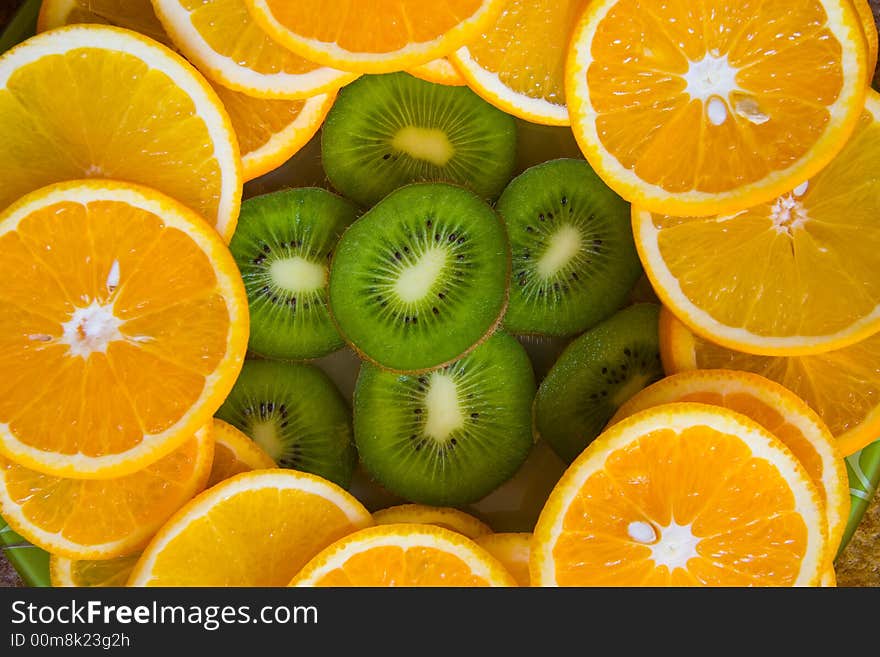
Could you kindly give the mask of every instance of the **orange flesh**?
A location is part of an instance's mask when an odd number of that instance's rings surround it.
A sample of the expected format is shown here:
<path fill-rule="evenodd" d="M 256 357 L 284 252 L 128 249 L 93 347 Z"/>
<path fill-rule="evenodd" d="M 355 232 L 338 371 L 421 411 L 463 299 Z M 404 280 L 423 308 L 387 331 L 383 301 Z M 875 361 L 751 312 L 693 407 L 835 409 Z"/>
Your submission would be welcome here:
<path fill-rule="evenodd" d="M 609 583 L 625 586 L 649 585 L 738 584 L 770 583 L 788 586 L 794 581 L 806 551 L 807 529 L 795 506 L 795 499 L 787 483 L 767 461 L 755 457 L 741 441 L 709 427 L 694 426 L 671 438 L 671 429 L 656 430 L 609 455 L 604 468 L 589 476 L 573 501 L 563 521 L 563 530 L 552 552 L 557 565 L 557 581 L 562 585 L 593 585 Z M 682 567 L 671 570 L 665 565 L 655 565 L 650 547 L 633 540 L 627 531 L 630 522 L 648 522 L 663 529 L 674 521 L 679 525 L 690 525 L 693 535 L 698 538 L 697 554 Z"/>
<path fill-rule="evenodd" d="M 226 352 L 230 316 L 225 302 L 217 290 L 218 281 L 207 255 L 183 231 L 165 226 L 157 215 L 122 203 L 103 201 L 84 204 L 65 202 L 39 209 L 23 219 L 14 230 L 0 236 L 0 278 L 6 282 L 0 293 L 0 380 L 0 419 L 23 444 L 65 454 L 81 453 L 91 456 L 121 453 L 141 443 L 148 434 L 159 433 L 180 420 L 202 393 L 207 375 L 213 372 Z M 121 338 L 109 342 L 105 351 L 92 351 L 87 358 L 75 355 L 61 338 L 75 311 L 96 304 L 108 306 L 120 321 Z M 119 287 L 111 290 L 108 285 L 113 269 L 119 269 Z M 56 427 L 69 427 L 62 442 Z M 77 328 L 77 339 L 82 337 L 83 325 Z"/>
<path fill-rule="evenodd" d="M 722 193 L 765 178 L 769 172 L 786 169 L 805 155 L 830 122 L 829 106 L 838 100 L 842 87 L 841 44 L 826 26 L 826 12 L 818 2 L 800 2 L 784 14 L 775 3 L 749 1 L 733 3 L 716 0 L 696 4 L 686 0 L 658 4 L 631 0 L 620 0 L 600 23 L 592 45 L 593 60 L 587 73 L 591 104 L 597 113 L 598 134 L 604 148 L 641 179 L 675 193 L 692 191 Z M 736 89 L 720 97 L 726 104 L 727 119 L 719 126 L 707 119 L 706 100 L 690 95 L 685 77 L 691 64 L 708 56 L 726 60 L 736 72 Z M 762 117 L 758 122 L 746 118 L 749 113 Z"/>

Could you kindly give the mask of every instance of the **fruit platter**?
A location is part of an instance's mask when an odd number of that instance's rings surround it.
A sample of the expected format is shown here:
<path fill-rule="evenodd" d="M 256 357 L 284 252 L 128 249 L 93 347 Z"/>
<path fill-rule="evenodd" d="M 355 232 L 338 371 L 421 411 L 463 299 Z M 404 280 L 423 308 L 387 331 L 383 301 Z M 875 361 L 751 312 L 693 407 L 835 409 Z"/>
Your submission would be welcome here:
<path fill-rule="evenodd" d="M 880 177 L 880 94 L 872 88 L 879 38 L 868 0 L 657 2 L 653 0 L 301 0 L 30 0 L 23 3 L 0 40 L 0 547 L 28 585 L 85 587 L 618 586 L 836 586 L 835 561 L 855 531 L 880 479 Z"/>

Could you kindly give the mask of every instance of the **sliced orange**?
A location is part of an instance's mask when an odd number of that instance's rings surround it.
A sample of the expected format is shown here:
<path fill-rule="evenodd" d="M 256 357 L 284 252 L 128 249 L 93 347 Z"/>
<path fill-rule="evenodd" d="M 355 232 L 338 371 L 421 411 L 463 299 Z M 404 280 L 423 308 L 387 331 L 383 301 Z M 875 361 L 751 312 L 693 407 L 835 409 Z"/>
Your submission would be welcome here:
<path fill-rule="evenodd" d="M 466 81 L 461 75 L 456 67 L 445 56 L 415 67 L 407 71 L 410 74 L 421 79 L 438 84 L 450 86 L 466 86 Z"/>
<path fill-rule="evenodd" d="M 304 99 L 336 90 L 357 78 L 358 74 L 325 67 L 300 57 L 272 39 L 252 18 L 243 0 L 153 0 L 152 4 L 161 23 L 177 48 L 205 75 L 226 87 L 254 97 L 282 99 Z"/>
<path fill-rule="evenodd" d="M 58 477 L 107 478 L 131 474 L 175 450 L 212 416 L 231 389 L 242 366 L 248 339 L 249 317 L 245 289 L 234 260 L 217 233 L 193 211 L 152 189 L 119 182 L 90 180 L 59 183 L 34 191 L 0 213 L 0 294 L 0 453 L 26 467 Z"/>
<path fill-rule="evenodd" d="M 101 24 L 67 26 L 38 34 L 0 56 L 0 210 L 30 191 L 57 181 L 87 178 L 119 179 L 152 187 L 194 209 L 228 240 L 233 234 L 242 196 L 242 171 L 238 143 L 228 116 L 213 90 L 199 73 L 178 55 L 156 41 L 130 31 Z"/>
<path fill-rule="evenodd" d="M 140 555 L 135 555 L 104 560 L 76 560 L 56 555 L 50 555 L 49 564 L 50 582 L 53 587 L 120 587 L 125 586 L 130 573 Z"/>
<path fill-rule="evenodd" d="M 254 98 L 215 84 L 214 88 L 229 114 L 241 148 L 244 181 L 248 181 L 276 169 L 287 161 L 312 139 L 321 127 L 336 98 L 336 92 L 319 95 L 305 100 L 281 100 Z"/>
<path fill-rule="evenodd" d="M 128 584 L 134 586 L 284 586 L 314 556 L 333 541 L 372 524 L 372 517 L 359 501 L 337 485 L 316 476 L 288 469 L 275 469 L 242 473 L 220 483 L 204 492 L 178 511 L 151 541 L 132 572 Z"/>
<path fill-rule="evenodd" d="M 534 529 L 530 562 L 531 583 L 540 586 L 817 586 L 830 557 L 823 506 L 818 490 L 797 458 L 775 437 L 751 419 L 722 407 L 694 403 L 675 403 L 655 407 L 628 417 L 601 434 L 571 465 L 550 494 Z"/>
<path fill-rule="evenodd" d="M 566 126 L 570 123 L 565 94 L 565 63 L 572 31 L 586 4 L 586 0 L 505 0 L 504 10 L 493 25 L 454 53 L 450 57 L 470 88 L 487 101 L 508 113 L 530 122 L 547 125 Z"/>
<path fill-rule="evenodd" d="M 273 469 L 278 467 L 275 461 L 255 442 L 235 427 L 216 417 L 213 421 L 215 441 L 214 459 L 207 486 L 210 487 L 237 474 L 253 470 Z"/>
<path fill-rule="evenodd" d="M 573 131 L 585 156 L 608 184 L 627 200 L 653 212 L 684 216 L 732 213 L 772 200 L 817 173 L 843 148 L 858 122 L 865 96 L 866 48 L 859 17 L 849 0 L 794 0 L 790 2 L 743 3 L 714 0 L 703 2 L 648 3 L 637 0 L 591 0 L 574 32 L 566 66 L 566 93 Z"/>
<path fill-rule="evenodd" d="M 474 516 L 458 509 L 449 507 L 439 507 L 420 504 L 403 504 L 378 510 L 372 513 L 376 525 L 399 524 L 428 524 L 442 527 L 461 534 L 471 539 L 492 533 L 492 528 Z"/>
<path fill-rule="evenodd" d="M 847 348 L 812 356 L 794 357 L 768 357 L 751 355 L 721 347 L 694 334 L 667 309 L 663 308 L 660 315 L 659 328 L 661 355 L 665 371 L 670 374 L 689 370 L 723 368 L 753 372 L 780 383 L 804 400 L 822 419 L 836 438 L 839 451 L 847 457 L 880 438 L 880 333 Z"/>
<path fill-rule="evenodd" d="M 859 15 L 861 21 L 867 44 L 867 77 L 869 86 L 872 84 L 878 61 L 878 48 L 880 48 L 880 39 L 878 39 L 878 30 L 873 11 L 869 0 L 852 0 L 853 4 Z"/>
<path fill-rule="evenodd" d="M 782 356 L 808 355 L 845 347 L 864 339 L 880 330 L 880 225 L 880 178 L 865 174 L 880 167 L 880 94 L 871 90 L 857 130 L 845 149 L 822 171 L 773 201 L 737 213 L 705 217 L 674 217 L 633 209 L 633 224 L 636 243 L 647 274 L 663 303 L 700 336 L 729 348 L 757 354 Z"/>
<path fill-rule="evenodd" d="M 51 553 L 77 560 L 108 559 L 132 554 L 143 548 L 165 521 L 205 486 L 210 471 L 214 447 L 212 425 L 208 424 L 171 454 L 135 473 L 118 478 L 99 480 L 65 479 L 39 473 L 0 457 L 0 513 L 14 530 L 33 544 Z"/>
<path fill-rule="evenodd" d="M 291 580 L 290 586 L 311 587 L 465 587 L 516 586 L 516 582 L 499 561 L 471 540 L 451 530 L 431 525 L 402 523 L 378 526 L 361 530 L 337 541 L 320 552 Z"/>
<path fill-rule="evenodd" d="M 835 554 L 848 522 L 850 510 L 849 481 L 845 462 L 833 436 L 823 421 L 803 400 L 783 386 L 754 373 L 722 369 L 686 371 L 669 376 L 641 390 L 618 409 L 609 426 L 642 410 L 673 402 L 696 402 L 721 406 L 745 415 L 758 423 L 782 441 L 801 462 L 819 491 L 824 503 L 830 546 Z"/>
<path fill-rule="evenodd" d="M 296 0 L 244 0 L 257 23 L 273 38 L 301 56 L 327 66 L 364 73 L 382 73 L 412 68 L 448 54 L 477 36 L 492 23 L 502 10 L 504 0 L 436 0 L 429 2 L 418 0 Z"/>
<path fill-rule="evenodd" d="M 155 14 L 150 0 L 42 0 L 36 31 L 41 32 L 70 24 L 81 23 L 98 23 L 118 26 L 133 30 L 169 46 L 173 45 Z"/>
<path fill-rule="evenodd" d="M 220 84 L 211 83 L 227 112 L 239 143 L 243 180 L 248 181 L 275 169 L 296 154 L 319 130 L 335 99 L 335 92 L 323 94 L 300 100 L 282 100 L 258 98 L 226 88 Z M 89 13 L 89 0 L 44 0 L 39 27 L 41 31 L 74 23 L 109 23 L 151 35 L 158 29 L 160 35 L 151 37 L 170 42 L 154 13 L 149 0 L 139 0 L 123 6 L 120 0 L 106 0 L 94 8 L 101 13 Z"/>
<path fill-rule="evenodd" d="M 519 586 L 524 587 L 530 586 L 529 566 L 531 539 L 531 533 L 508 532 L 499 532 L 480 536 L 474 539 L 477 544 L 495 557 L 514 578 Z"/>

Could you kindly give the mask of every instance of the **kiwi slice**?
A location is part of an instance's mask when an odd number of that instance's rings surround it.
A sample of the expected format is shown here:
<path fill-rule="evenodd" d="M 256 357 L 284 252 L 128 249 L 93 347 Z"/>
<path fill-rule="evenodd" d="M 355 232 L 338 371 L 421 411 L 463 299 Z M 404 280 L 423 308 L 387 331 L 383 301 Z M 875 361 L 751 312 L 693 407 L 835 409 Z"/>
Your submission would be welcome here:
<path fill-rule="evenodd" d="M 445 183 L 414 183 L 396 190 L 353 223 L 346 231 L 337 246 L 331 266 L 329 288 L 330 310 L 343 336 L 362 357 L 386 369 L 407 372 L 422 371 L 445 365 L 461 357 L 494 331 L 506 307 L 509 277 L 509 246 L 503 224 L 489 204 L 465 188 Z"/>
<path fill-rule="evenodd" d="M 497 198 L 513 173 L 516 160 L 516 123 L 513 118 L 486 102 L 466 87 L 453 87 L 426 82 L 403 72 L 380 75 L 365 75 L 341 90 L 323 125 L 322 134 L 322 161 L 329 180 L 340 193 L 366 207 L 373 205 L 395 189 L 411 182 L 428 181 L 446 181 L 468 186 L 477 194 L 489 200 Z"/>
<path fill-rule="evenodd" d="M 239 220 L 229 247 L 241 271 L 248 297 L 251 323 L 249 350 L 254 354 L 269 358 L 301 360 L 319 357 L 340 349 L 344 343 L 329 315 L 327 296 L 328 271 L 333 251 L 343 231 L 360 212 L 352 203 L 328 191 L 317 188 L 300 188 L 279 191 L 249 198 L 243 202 Z"/>
<path fill-rule="evenodd" d="M 319 475 L 347 489 L 350 484 L 358 456 L 352 437 L 350 409 L 338 390 L 322 370 L 312 364 L 246 359 L 239 376 L 226 400 L 215 415 L 238 428 L 259 444 L 280 466 Z"/>
<path fill-rule="evenodd" d="M 534 403 L 535 432 L 547 442 L 562 459 L 570 463 L 600 434 L 620 406 L 641 389 L 663 377 L 659 349 L 658 326 L 660 305 L 645 303 L 630 306 L 614 314 L 570 343 L 540 385 Z"/>
<path fill-rule="evenodd" d="M 498 332 L 467 356 L 444 368 L 419 375 L 399 375 L 365 363 L 359 375 L 354 395 L 354 434 L 363 467 L 375 480 L 392 492 L 409 501 L 439 506 L 458 506 L 479 500 L 511 477 L 525 461 L 533 444 L 531 424 L 531 405 L 536 389 L 531 363 L 524 349 L 516 339 L 502 332 Z"/>
<path fill-rule="evenodd" d="M 504 320 L 504 329 L 517 334 L 533 334 L 566 337 L 581 333 L 623 307 L 642 270 L 631 228 L 630 205 L 603 182 L 586 161 L 578 159 L 556 159 L 529 168 L 510 182 L 497 202 L 496 209 L 505 221 L 511 242 L 512 256 L 512 277 L 509 308 Z"/>

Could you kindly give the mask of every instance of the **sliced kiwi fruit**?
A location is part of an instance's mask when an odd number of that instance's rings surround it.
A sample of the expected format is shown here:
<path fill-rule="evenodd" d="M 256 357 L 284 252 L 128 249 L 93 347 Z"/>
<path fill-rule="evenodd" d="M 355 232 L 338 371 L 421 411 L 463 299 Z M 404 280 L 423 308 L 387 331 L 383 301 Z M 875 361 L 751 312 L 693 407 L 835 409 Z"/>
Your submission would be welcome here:
<path fill-rule="evenodd" d="M 576 335 L 593 326 L 623 307 L 642 270 L 631 228 L 630 205 L 607 186 L 584 159 L 554 159 L 529 168 L 511 181 L 497 202 L 496 209 L 505 221 L 511 242 L 512 256 L 512 276 L 509 307 L 504 320 L 504 330 L 517 334 L 533 334 L 563 337 Z"/>
<path fill-rule="evenodd" d="M 327 375 L 319 368 L 311 364 L 266 360 L 246 359 L 240 374 L 229 395 L 215 415 L 241 430 L 261 446 L 280 466 L 310 473 L 323 477 L 345 488 L 349 487 L 357 461 L 357 452 L 353 441 L 350 408 Z"/>
<path fill-rule="evenodd" d="M 663 377 L 659 349 L 658 326 L 660 305 L 643 302 L 621 310 L 572 341 L 541 383 L 535 398 L 533 414 L 536 434 L 547 442 L 562 459 L 570 463 L 600 434 L 620 406 L 641 389 Z"/>
<path fill-rule="evenodd" d="M 536 389 L 530 359 L 517 339 L 498 331 L 471 353 L 447 367 L 416 375 L 397 374 L 365 363 L 359 375 L 354 395 L 354 425 L 355 439 L 363 466 L 374 479 L 390 491 L 409 501 L 439 506 L 458 506 L 478 501 L 511 477 L 525 461 L 532 447 L 531 406 Z"/>
<path fill-rule="evenodd" d="M 446 181 L 468 186 L 481 197 L 494 201 L 512 176 L 516 161 L 516 123 L 513 118 L 483 100 L 468 88 L 447 86 L 426 82 L 403 72 L 380 75 L 365 75 L 341 90 L 323 125 L 322 134 L 322 160 L 326 174 L 337 191 L 366 207 L 372 206 L 393 190 L 408 183 L 423 181 Z"/>
<path fill-rule="evenodd" d="M 413 183 L 393 192 L 352 224 L 339 241 L 331 264 L 329 294 L 331 313 L 344 337 L 362 357 L 383 368 L 404 372 L 414 372 L 436 368 L 458 359 L 492 333 L 500 321 L 507 302 L 510 257 L 507 237 L 502 221 L 487 203 L 464 187 L 443 183 Z"/>
<path fill-rule="evenodd" d="M 328 271 L 333 251 L 343 231 L 359 214 L 358 208 L 350 202 L 328 191 L 317 188 L 299 188 L 278 191 L 250 198 L 243 202 L 239 220 L 230 247 L 243 277 L 248 297 L 251 323 L 249 350 L 254 354 L 274 359 L 301 360 L 316 358 L 340 349 L 344 343 L 329 315 L 327 296 Z"/>

